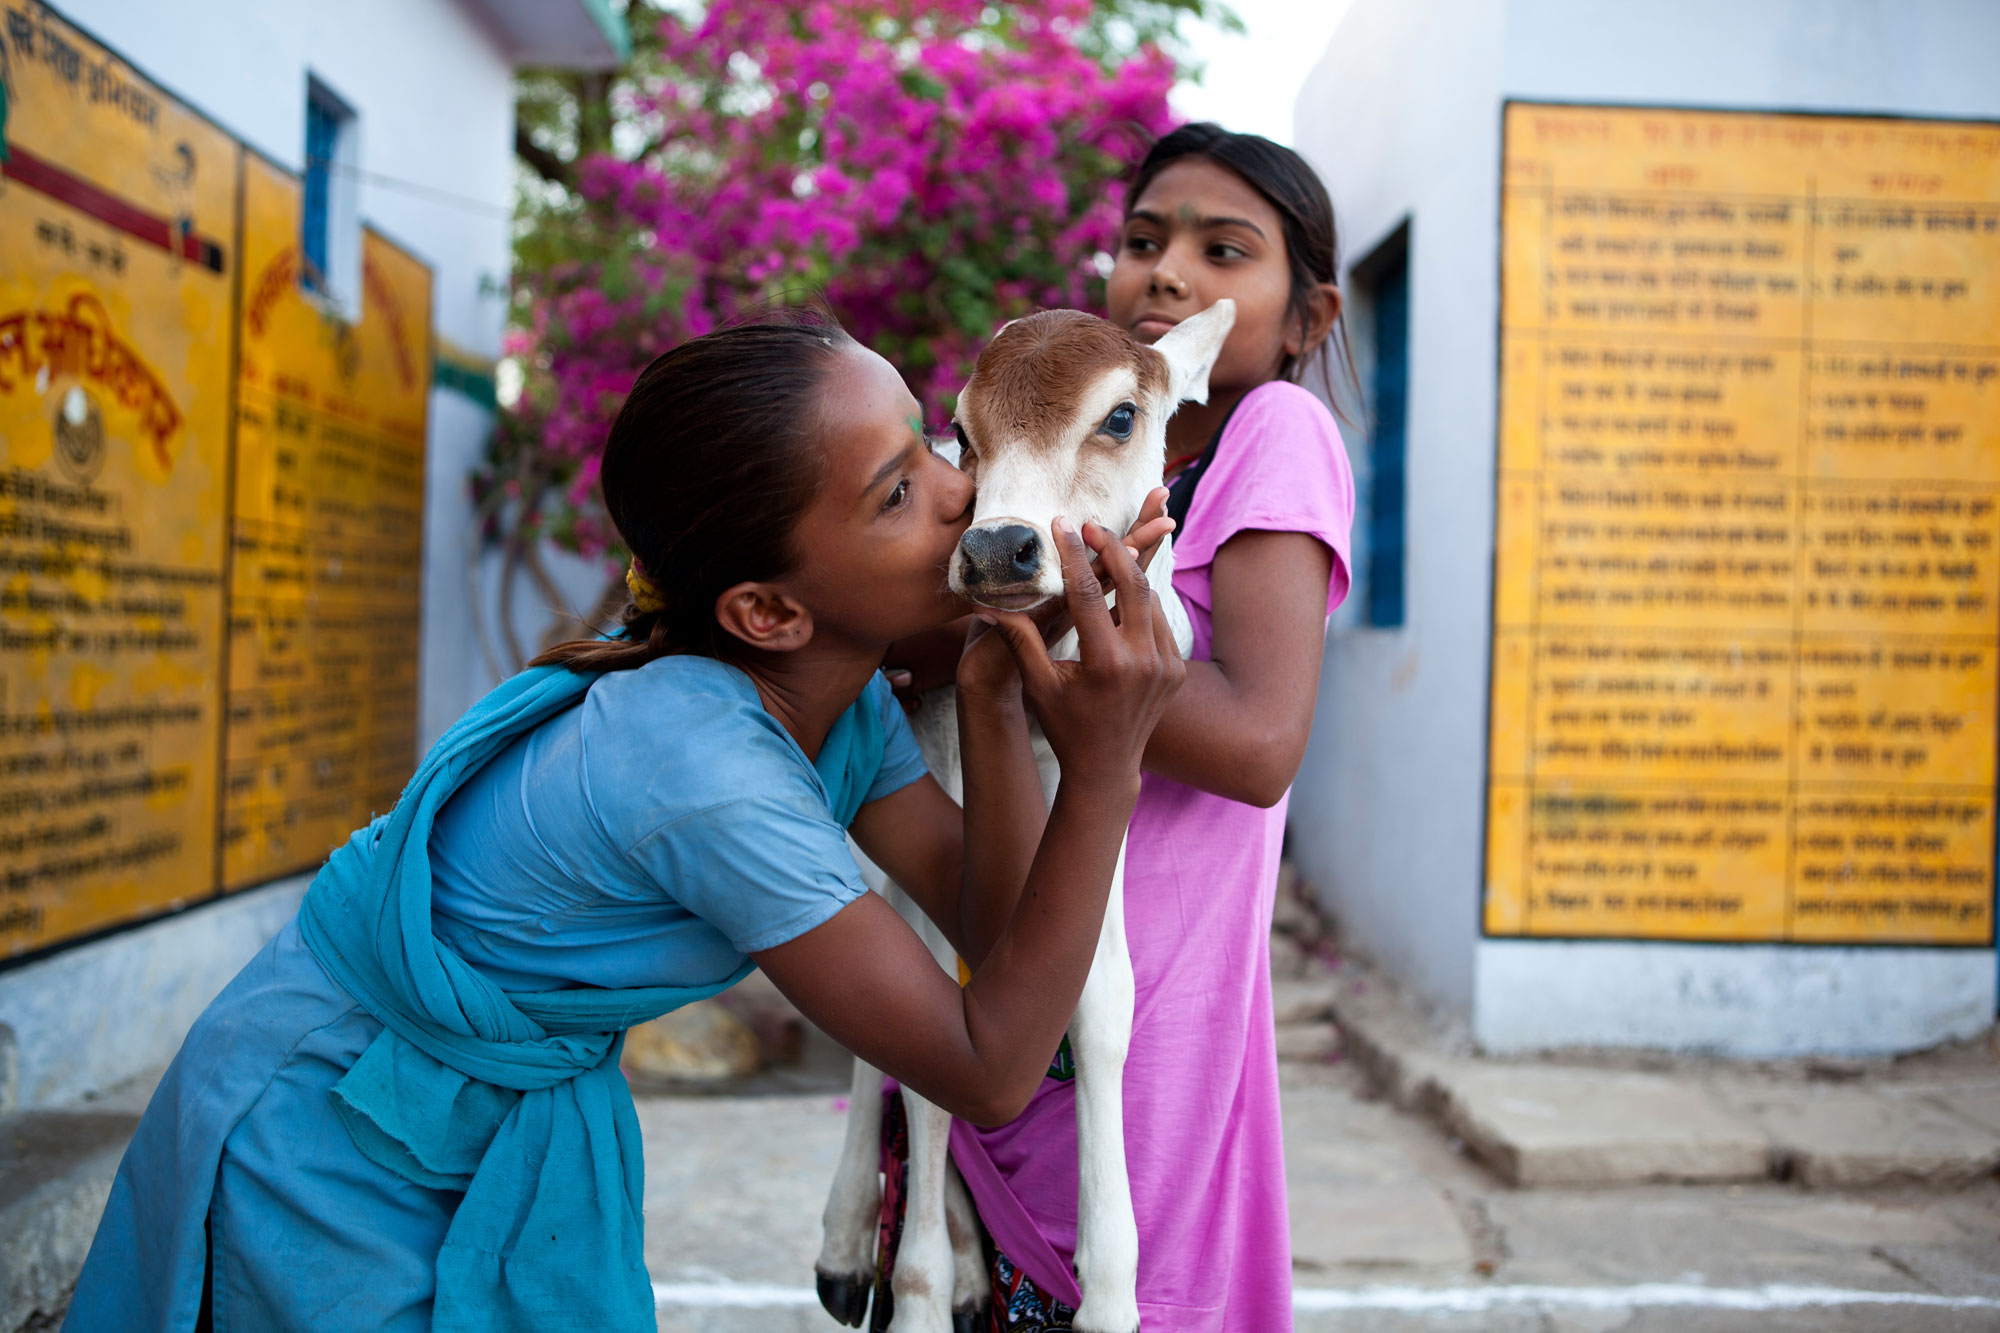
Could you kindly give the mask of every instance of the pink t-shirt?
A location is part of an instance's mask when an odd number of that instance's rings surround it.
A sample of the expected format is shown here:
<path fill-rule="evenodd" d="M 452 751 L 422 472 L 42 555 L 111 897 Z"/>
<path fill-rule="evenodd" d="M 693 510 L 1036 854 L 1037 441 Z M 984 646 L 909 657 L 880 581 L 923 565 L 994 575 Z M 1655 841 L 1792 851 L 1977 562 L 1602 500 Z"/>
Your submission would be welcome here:
<path fill-rule="evenodd" d="M 1138 1298 L 1147 1333 L 1270 1333 L 1292 1329 L 1290 1247 L 1269 974 L 1269 931 L 1287 800 L 1263 810 L 1148 774 L 1130 827 L 1125 878 L 1125 912 L 1136 985 L 1135 1024 L 1123 1083 L 1127 1154 L 1140 1242 Z M 1336 426 L 1321 402 L 1299 386 L 1273 381 L 1246 394 L 1231 418 L 1176 540 L 1174 585 L 1193 619 L 1195 659 L 1210 658 L 1214 554 L 1236 533 L 1253 530 L 1310 533 L 1335 553 L 1326 604 L 1330 613 L 1348 591 L 1353 482 Z M 1046 1079 L 1022 1116 L 989 1131 L 953 1122 L 952 1153 L 999 1248 L 1048 1293 L 1074 1306 L 1081 1297 L 1069 1266 L 1076 1241 L 1076 1138 L 1073 1082 Z"/>

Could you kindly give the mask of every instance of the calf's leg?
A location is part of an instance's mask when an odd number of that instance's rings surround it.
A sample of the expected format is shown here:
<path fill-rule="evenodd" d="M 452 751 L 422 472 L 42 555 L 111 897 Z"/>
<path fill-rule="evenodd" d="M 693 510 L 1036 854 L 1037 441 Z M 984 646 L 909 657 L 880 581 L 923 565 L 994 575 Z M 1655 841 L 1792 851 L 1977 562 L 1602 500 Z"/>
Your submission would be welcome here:
<path fill-rule="evenodd" d="M 893 1309 L 888 1327 L 895 1333 L 948 1333 L 953 1324 L 952 1305 L 955 1281 L 954 1258 L 948 1233 L 945 1206 L 949 1157 L 950 1115 L 904 1087 L 901 1094 L 908 1127 L 909 1161 L 903 1226 L 891 1282 Z"/>
<path fill-rule="evenodd" d="M 1124 849 L 1122 845 L 1090 974 L 1069 1030 L 1076 1069 L 1079 1172 L 1079 1208 L 1076 1268 L 1083 1299 L 1072 1324 L 1077 1333 L 1135 1333 L 1139 1328 L 1136 1294 L 1138 1240 L 1125 1154 L 1122 1095 L 1124 1065 L 1129 1046 L 1134 1004 L 1134 982 L 1123 913 Z"/>
<path fill-rule="evenodd" d="M 834 1319 L 858 1329 L 865 1318 L 875 1273 L 875 1246 L 881 1201 L 880 1165 L 883 1101 L 881 1073 L 858 1058 L 854 1063 L 845 1135 L 834 1181 L 823 1214 L 823 1245 L 814 1269 L 820 1301 Z"/>
<path fill-rule="evenodd" d="M 991 1301 L 992 1284 L 982 1240 L 982 1230 L 972 1199 L 955 1165 L 947 1161 L 945 1185 L 944 1213 L 954 1269 L 953 1296 L 953 1333 L 974 1333 L 985 1326 L 984 1315 Z"/>

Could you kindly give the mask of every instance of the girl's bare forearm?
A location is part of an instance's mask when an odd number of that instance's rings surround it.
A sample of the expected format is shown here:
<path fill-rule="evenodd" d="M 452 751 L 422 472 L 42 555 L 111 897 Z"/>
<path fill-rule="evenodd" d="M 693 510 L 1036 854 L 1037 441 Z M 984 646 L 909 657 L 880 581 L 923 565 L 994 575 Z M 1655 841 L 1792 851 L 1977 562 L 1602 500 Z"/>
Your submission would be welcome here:
<path fill-rule="evenodd" d="M 1288 788 L 1301 762 L 1310 722 L 1310 705 L 1302 727 L 1294 720 L 1271 716 L 1279 710 L 1263 708 L 1230 680 L 1225 667 L 1213 662 L 1190 661 L 1184 686 L 1155 731 L 1145 750 L 1145 770 L 1214 794 L 1253 805 L 1270 807 Z"/>
<path fill-rule="evenodd" d="M 1045 832 L 1047 805 L 1020 701 L 1001 702 L 972 698 L 961 689 L 957 702 L 964 792 L 964 851 L 959 904 L 959 942 L 968 966 L 978 967 L 1011 918 Z"/>
<path fill-rule="evenodd" d="M 1138 792 L 1138 777 L 1065 773 L 1014 911 L 963 991 L 965 1030 L 978 1073 L 973 1087 L 984 1090 L 991 1103 L 977 1108 L 983 1114 L 1009 1120 L 1025 1105 L 1058 1047 L 1078 1001 L 1093 958 L 1119 850 Z"/>
<path fill-rule="evenodd" d="M 1324 643 L 1327 589 L 1333 552 L 1316 538 L 1303 533 L 1254 531 L 1240 533 L 1224 544 L 1212 563 L 1212 662 L 1189 661 L 1185 683 L 1150 738 L 1144 760 L 1146 771 L 1225 797 L 1258 806 L 1273 806 L 1286 793 L 1301 763 L 1314 712 Z"/>

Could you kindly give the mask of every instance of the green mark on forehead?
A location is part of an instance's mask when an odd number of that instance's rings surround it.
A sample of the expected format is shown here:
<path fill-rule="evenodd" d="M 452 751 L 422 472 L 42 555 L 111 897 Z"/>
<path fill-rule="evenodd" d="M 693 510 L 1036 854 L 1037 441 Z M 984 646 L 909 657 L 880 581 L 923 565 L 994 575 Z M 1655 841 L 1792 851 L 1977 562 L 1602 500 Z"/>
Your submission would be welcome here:
<path fill-rule="evenodd" d="M 1191 227 L 1200 224 L 1200 215 L 1192 203 L 1182 202 L 1176 210 L 1176 216 L 1182 225 Z"/>
<path fill-rule="evenodd" d="M 922 418 L 918 415 L 911 415 L 905 419 L 913 434 L 920 439 L 925 438 L 925 433 Z"/>

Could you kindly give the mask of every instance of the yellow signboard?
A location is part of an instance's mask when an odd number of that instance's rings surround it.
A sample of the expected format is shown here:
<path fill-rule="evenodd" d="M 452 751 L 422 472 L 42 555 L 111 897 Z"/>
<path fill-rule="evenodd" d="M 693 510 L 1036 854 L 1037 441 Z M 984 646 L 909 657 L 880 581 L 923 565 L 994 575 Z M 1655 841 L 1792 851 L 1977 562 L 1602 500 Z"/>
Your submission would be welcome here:
<path fill-rule="evenodd" d="M 1996 697 L 2000 671 L 2000 125 L 1513 103 L 1506 109 L 1502 204 L 1502 331 L 1485 932 L 1497 936 L 1985 945 L 1993 939 Z"/>
<path fill-rule="evenodd" d="M 424 445 L 430 373 L 429 270 L 370 231 L 362 235 L 363 317 L 351 324 L 332 317 L 300 287 L 300 186 L 291 176 L 252 158 L 244 182 L 246 292 L 241 311 L 238 456 L 232 547 L 224 884 L 231 889 L 315 865 L 354 829 L 391 806 L 412 768 L 415 746 Z"/>
<path fill-rule="evenodd" d="M 7 81 L 6 156 L 0 171 L 0 681 L 0 958 L 206 896 L 214 889 L 224 561 L 238 145 L 41 7 L 7 7 L 0 36 L 0 74 Z"/>
<path fill-rule="evenodd" d="M 387 808 L 414 763 L 423 442 L 430 375 L 428 270 L 378 236 L 364 233 L 362 318 L 351 325 L 308 302 L 297 283 L 298 186 L 41 5 L 0 4 L 0 881 L 0 959 L 21 955 L 314 864 L 372 810 Z"/>

